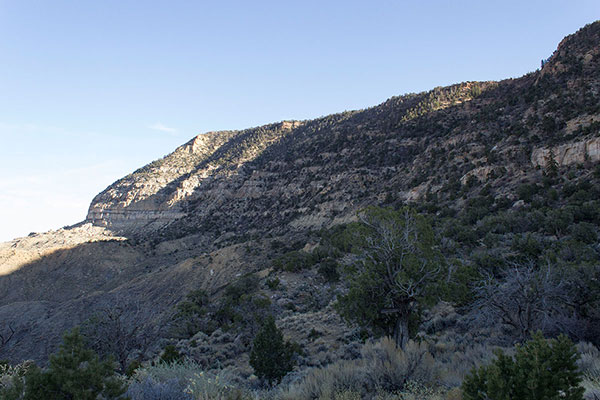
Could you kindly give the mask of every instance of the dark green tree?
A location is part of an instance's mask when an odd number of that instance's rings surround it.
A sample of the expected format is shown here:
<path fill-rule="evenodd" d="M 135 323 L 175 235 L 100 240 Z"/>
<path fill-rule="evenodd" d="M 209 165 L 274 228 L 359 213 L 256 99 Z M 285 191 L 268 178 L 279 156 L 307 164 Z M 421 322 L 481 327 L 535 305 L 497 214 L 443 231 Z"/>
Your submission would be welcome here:
<path fill-rule="evenodd" d="M 514 358 L 498 351 L 496 360 L 492 363 L 474 370 L 465 379 L 462 386 L 464 400 L 509 400 L 513 399 L 526 400 L 582 400 L 584 391 L 579 385 L 581 378 L 576 363 L 578 355 L 574 345 L 566 336 L 562 335 L 556 339 L 546 340 L 540 332 L 534 334 L 532 339 L 521 346 L 517 346 Z"/>
<path fill-rule="evenodd" d="M 544 173 L 547 177 L 552 178 L 554 178 L 558 176 L 559 168 L 557 161 L 556 162 L 554 151 L 551 149 L 548 154 L 545 158 L 545 164 L 546 162 Z"/>
<path fill-rule="evenodd" d="M 250 355 L 250 364 L 253 368 L 257 377 L 261 379 L 265 380 L 271 384 L 280 382 L 283 377 L 293 369 L 294 363 L 293 357 L 295 352 L 293 344 L 284 340 L 282 332 L 277 328 L 273 316 L 268 316 L 265 320 L 261 328 L 254 338 Z"/>
<path fill-rule="evenodd" d="M 174 317 L 174 335 L 188 338 L 192 336 L 202 329 L 203 325 L 203 318 L 207 312 L 207 307 L 209 303 L 209 298 L 207 293 L 203 290 L 196 290 L 189 292 L 184 301 L 180 302 L 177 306 L 177 312 Z"/>
<path fill-rule="evenodd" d="M 178 351 L 174 345 L 167 345 L 164 349 L 162 354 L 160 358 L 161 361 L 167 364 L 172 364 L 182 360 L 183 359 L 183 355 Z"/>
<path fill-rule="evenodd" d="M 23 396 L 23 400 L 55 399 L 74 400 L 123 399 L 126 388 L 115 374 L 116 364 L 113 359 L 101 360 L 94 351 L 85 347 L 83 337 L 80 333 L 79 328 L 75 328 L 64 335 L 63 343 L 60 347 L 58 352 L 50 356 L 49 365 L 45 370 L 35 367 L 31 368 L 25 376 L 25 384 Z"/>
<path fill-rule="evenodd" d="M 397 211 L 372 207 L 360 214 L 360 223 L 349 228 L 354 230 L 355 243 L 354 248 L 358 255 L 358 260 L 350 267 L 346 277 L 350 287 L 346 294 L 338 297 L 337 309 L 347 322 L 354 322 L 379 334 L 385 334 L 393 336 L 397 345 L 403 349 L 409 338 L 409 324 L 417 315 L 421 306 L 432 302 L 441 291 L 443 265 L 440 254 L 436 249 L 433 230 L 424 217 L 407 208 Z"/>

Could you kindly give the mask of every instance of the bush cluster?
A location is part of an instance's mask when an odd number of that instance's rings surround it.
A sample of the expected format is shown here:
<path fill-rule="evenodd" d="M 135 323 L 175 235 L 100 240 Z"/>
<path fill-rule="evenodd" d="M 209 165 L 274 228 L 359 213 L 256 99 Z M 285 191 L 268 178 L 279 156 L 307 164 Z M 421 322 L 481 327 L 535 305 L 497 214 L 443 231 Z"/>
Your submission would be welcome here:
<path fill-rule="evenodd" d="M 497 359 L 491 364 L 479 368 L 466 378 L 462 386 L 465 400 L 495 400 L 514 399 L 527 400 L 550 399 L 583 400 L 584 388 L 580 387 L 581 377 L 576 364 L 578 354 L 572 342 L 565 336 L 561 336 L 557 339 L 545 340 L 541 333 L 536 333 L 532 339 L 521 346 L 517 346 L 515 357 L 508 356 L 501 352 L 497 352 Z"/>

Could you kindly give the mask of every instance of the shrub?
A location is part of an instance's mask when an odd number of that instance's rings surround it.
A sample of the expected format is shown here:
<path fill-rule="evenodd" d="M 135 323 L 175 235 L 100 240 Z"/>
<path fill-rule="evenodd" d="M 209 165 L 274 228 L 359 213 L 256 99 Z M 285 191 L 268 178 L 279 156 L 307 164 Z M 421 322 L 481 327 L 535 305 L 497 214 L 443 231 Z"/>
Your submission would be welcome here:
<path fill-rule="evenodd" d="M 572 236 L 576 240 L 589 244 L 596 243 L 598 236 L 593 225 L 589 223 L 585 222 L 580 222 L 579 224 L 571 225 L 570 230 Z"/>
<path fill-rule="evenodd" d="M 327 258 L 321 262 L 317 270 L 320 275 L 328 282 L 332 283 L 334 282 L 338 282 L 340 278 L 340 275 L 338 271 L 338 264 L 335 260 L 331 258 Z"/>
<path fill-rule="evenodd" d="M 322 336 L 324 334 L 313 327 L 307 336 L 308 339 L 312 341 Z"/>
<path fill-rule="evenodd" d="M 426 344 L 409 341 L 404 350 L 398 349 L 392 339 L 386 337 L 376 343 L 367 343 L 362 352 L 362 358 L 366 366 L 368 366 L 367 383 L 373 389 L 378 388 L 391 392 L 403 389 L 409 382 L 423 384 L 435 382 L 438 374 L 433 357 L 429 352 Z"/>
<path fill-rule="evenodd" d="M 260 280 L 255 274 L 248 274 L 226 286 L 221 297 L 209 302 L 206 293 L 199 290 L 191 292 L 183 302 L 179 303 L 174 320 L 174 328 L 170 333 L 175 337 L 183 337 L 188 338 L 201 331 L 209 335 L 219 328 L 225 331 L 233 329 L 242 334 L 244 343 L 247 344 L 258 328 L 258 323 L 268 312 L 271 306 L 271 300 L 265 295 L 258 292 Z M 279 280 L 275 278 L 271 281 L 267 281 L 267 285 L 274 289 L 279 287 Z"/>
<path fill-rule="evenodd" d="M 266 284 L 268 288 L 272 290 L 276 290 L 279 288 L 280 284 L 281 283 L 279 278 L 275 277 L 276 278 L 266 280 Z"/>
<path fill-rule="evenodd" d="M 183 357 L 181 353 L 179 353 L 174 345 L 167 345 L 164 349 L 162 354 L 160 358 L 161 362 L 163 362 L 167 364 L 170 364 L 181 360 Z"/>
<path fill-rule="evenodd" d="M 141 362 L 138 360 L 133 360 L 127 367 L 125 373 L 126 376 L 128 377 L 132 377 L 136 371 L 137 369 L 141 367 Z"/>
<path fill-rule="evenodd" d="M 573 223 L 574 216 L 569 210 L 563 209 L 561 210 L 553 210 L 549 211 L 546 217 L 545 226 L 546 230 L 549 234 L 553 234 L 559 236 L 567 230 L 569 226 Z"/>
<path fill-rule="evenodd" d="M 476 244 L 479 238 L 474 230 L 467 226 L 463 225 L 456 220 L 452 220 L 445 229 L 444 236 L 451 238 L 462 244 L 467 245 L 472 245 Z"/>
<path fill-rule="evenodd" d="M 582 342 L 577 345 L 580 356 L 578 363 L 579 370 L 581 371 L 583 377 L 582 386 L 585 390 L 585 399 L 593 399 L 600 398 L 600 351 L 591 344 Z"/>
<path fill-rule="evenodd" d="M 169 364 L 162 363 L 137 370 L 133 378 L 128 395 L 132 396 L 132 400 L 146 400 L 146 397 L 133 397 L 132 395 L 142 396 L 138 393 L 148 393 L 152 395 L 164 394 L 166 400 L 176 399 L 213 400 L 241 400 L 248 397 L 241 392 L 231 386 L 229 377 L 223 373 L 214 374 L 203 371 L 199 365 L 193 361 L 187 359 Z M 179 397 L 166 397 L 169 396 L 176 396 L 178 393 Z M 156 398 L 163 400 L 162 396 Z"/>
<path fill-rule="evenodd" d="M 309 254 L 303 251 L 291 251 L 279 257 L 274 261 L 273 265 L 276 270 L 282 270 L 290 272 L 297 272 L 304 269 L 311 267 L 310 256 Z"/>
<path fill-rule="evenodd" d="M 179 337 L 189 338 L 199 331 L 207 328 L 203 320 L 209 305 L 209 298 L 207 293 L 203 290 L 193 290 L 187 294 L 186 299 L 178 303 L 176 307 L 177 311 L 173 318 L 173 329 L 172 334 Z"/>
<path fill-rule="evenodd" d="M 35 367 L 35 362 L 29 360 L 14 366 L 12 366 L 9 362 L 5 361 L 0 362 L 0 398 L 6 400 L 19 399 L 23 393 L 24 389 L 24 382 L 23 377 L 31 368 Z"/>
<path fill-rule="evenodd" d="M 470 374 L 463 383 L 464 400 L 498 400 L 513 399 L 526 400 L 551 399 L 582 400 L 584 389 L 579 386 L 581 379 L 576 363 L 578 355 L 574 345 L 566 336 L 562 335 L 557 339 L 545 340 L 541 333 L 536 333 L 531 340 L 521 346 L 517 346 L 514 358 L 506 355 L 501 351 L 497 353 L 497 358 L 492 364 L 481 367 Z"/>
<path fill-rule="evenodd" d="M 259 378 L 265 380 L 271 384 L 276 382 L 280 382 L 285 375 L 292 370 L 294 365 L 293 360 L 294 351 L 293 346 L 290 342 L 284 342 L 283 335 L 281 331 L 276 327 L 274 317 L 268 316 L 260 330 L 255 337 L 252 345 L 252 349 L 250 353 L 250 364 Z"/>
<path fill-rule="evenodd" d="M 538 186 L 534 184 L 523 184 L 519 186 L 518 186 L 516 190 L 518 198 L 528 203 L 531 202 L 531 201 L 533 197 L 539 190 Z"/>
<path fill-rule="evenodd" d="M 355 222 L 350 224 L 342 224 L 334 226 L 328 230 L 323 229 L 320 233 L 323 243 L 328 247 L 332 247 L 334 253 L 339 252 L 346 253 L 351 251 L 353 245 L 354 237 L 353 239 L 352 229 L 356 224 Z"/>
<path fill-rule="evenodd" d="M 518 235 L 514 236 L 511 246 L 512 250 L 518 252 L 521 257 L 525 259 L 535 259 L 540 256 L 543 252 L 545 247 L 542 239 L 537 236 L 530 233 L 525 234 L 527 235 Z"/>
<path fill-rule="evenodd" d="M 144 381 L 131 383 L 127 392 L 127 396 L 132 400 L 194 400 L 191 394 L 183 392 L 187 386 L 177 379 L 173 379 L 165 382 L 157 382 L 148 376 Z"/>
<path fill-rule="evenodd" d="M 366 344 L 363 348 L 360 359 L 339 361 L 324 368 L 313 369 L 302 381 L 288 388 L 283 395 L 283 399 L 297 400 L 310 399 L 332 399 L 342 393 L 351 393 L 365 399 L 369 394 L 378 393 L 382 394 L 402 391 L 404 394 L 414 392 L 414 387 L 433 386 L 437 381 L 439 372 L 434 360 L 426 345 L 409 341 L 404 350 L 397 348 L 393 339 L 389 338 L 383 338 L 377 342 Z"/>
<path fill-rule="evenodd" d="M 154 365 L 140 368 L 136 371 L 133 377 L 133 381 L 142 382 L 148 378 L 150 378 L 154 381 L 163 383 L 175 379 L 179 379 L 188 381 L 194 378 L 196 374 L 202 371 L 202 367 L 195 362 L 186 358 L 186 359 L 169 364 L 162 362 L 160 362 Z"/>
<path fill-rule="evenodd" d="M 200 314 L 201 316 L 205 312 L 204 308 L 208 303 L 209 300 L 208 295 L 204 290 L 198 289 L 200 290 L 194 290 L 187 294 L 186 299 L 177 305 L 178 314 L 185 315 L 183 316 Z"/>
<path fill-rule="evenodd" d="M 256 275 L 252 274 L 247 275 L 242 277 L 237 281 L 230 284 L 226 287 L 223 302 L 233 305 L 238 305 L 249 296 L 256 292 L 259 286 L 259 279 Z"/>

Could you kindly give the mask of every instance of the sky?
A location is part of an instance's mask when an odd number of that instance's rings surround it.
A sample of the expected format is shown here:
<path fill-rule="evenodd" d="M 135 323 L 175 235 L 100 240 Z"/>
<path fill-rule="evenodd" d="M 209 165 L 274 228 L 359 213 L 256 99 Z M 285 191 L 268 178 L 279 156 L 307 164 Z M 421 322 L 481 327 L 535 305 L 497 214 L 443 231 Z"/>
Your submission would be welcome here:
<path fill-rule="evenodd" d="M 325 1 L 254 1 L 0 0 L 0 241 L 70 225 L 84 219 L 91 199 L 114 181 L 153 160 L 167 154 L 196 135 L 207 131 L 245 128 L 288 119 L 300 120 L 379 104 L 389 97 L 470 80 L 498 80 L 522 75 L 538 68 L 542 58 L 547 58 L 565 36 L 600 17 L 600 1 L 458 1 Z"/>

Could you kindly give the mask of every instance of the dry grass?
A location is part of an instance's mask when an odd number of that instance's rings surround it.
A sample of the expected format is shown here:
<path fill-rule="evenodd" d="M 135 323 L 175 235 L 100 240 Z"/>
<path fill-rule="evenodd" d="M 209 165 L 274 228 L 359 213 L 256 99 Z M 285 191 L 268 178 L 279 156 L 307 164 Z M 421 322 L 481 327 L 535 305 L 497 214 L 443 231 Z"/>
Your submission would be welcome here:
<path fill-rule="evenodd" d="M 435 386 L 438 378 L 438 371 L 435 361 L 430 353 L 426 344 L 419 344 L 411 341 L 404 350 L 397 349 L 393 341 L 387 337 L 379 341 L 365 345 L 360 359 L 349 361 L 339 361 L 324 368 L 312 370 L 300 383 L 293 385 L 281 394 L 282 399 L 296 400 L 309 399 L 334 399 L 373 398 L 379 393 L 380 398 L 385 399 L 395 397 L 382 397 L 392 393 L 408 395 L 411 391 L 428 386 Z"/>
<path fill-rule="evenodd" d="M 132 379 L 131 384 L 145 383 L 149 381 L 159 384 L 169 384 L 173 387 L 181 387 L 181 399 L 206 400 L 241 400 L 253 398 L 248 394 L 230 384 L 227 374 L 214 374 L 205 372 L 198 364 L 190 360 L 185 360 L 169 364 L 163 363 L 138 369 Z"/>
<path fill-rule="evenodd" d="M 584 395 L 585 399 L 594 400 L 600 399 L 600 352 L 594 345 L 587 343 L 578 343 L 577 348 L 580 354 L 580 358 L 578 362 L 578 366 L 583 376 L 582 386 L 586 389 Z"/>

